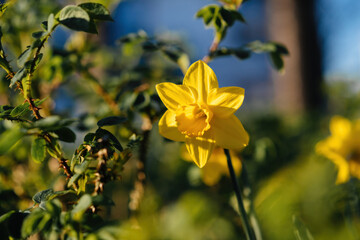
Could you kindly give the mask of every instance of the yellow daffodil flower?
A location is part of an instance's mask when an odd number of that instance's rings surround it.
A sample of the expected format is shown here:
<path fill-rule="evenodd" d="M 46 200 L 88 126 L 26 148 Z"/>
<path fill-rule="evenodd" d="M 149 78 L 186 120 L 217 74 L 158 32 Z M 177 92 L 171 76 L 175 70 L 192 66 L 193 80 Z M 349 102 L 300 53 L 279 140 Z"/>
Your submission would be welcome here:
<path fill-rule="evenodd" d="M 328 158 L 335 164 L 338 169 L 338 173 L 336 183 L 338 184 L 346 182 L 350 179 L 351 176 L 355 177 L 360 179 L 360 120 L 353 122 L 343 117 L 339 116 L 334 116 L 330 121 L 330 128 L 331 136 L 321 141 L 316 145 L 316 149 L 317 153 L 321 154 Z"/>
<path fill-rule="evenodd" d="M 165 113 L 159 121 L 159 131 L 162 136 L 174 141 L 181 141 L 185 142 L 188 151 L 193 161 L 201 168 L 204 166 L 210 157 L 215 145 L 229 149 L 239 150 L 245 147 L 248 143 L 249 137 L 238 118 L 234 114 L 237 109 L 241 106 L 244 98 L 244 89 L 239 87 L 227 87 L 219 88 L 216 76 L 212 69 L 205 63 L 201 59 L 190 66 L 185 75 L 182 86 L 171 83 L 161 83 L 156 85 L 156 89 L 160 98 L 168 110 Z"/>
<path fill-rule="evenodd" d="M 227 159 L 223 149 L 219 147 L 216 147 L 207 163 L 201 170 L 200 176 L 202 180 L 206 185 L 211 186 L 215 185 L 220 180 L 223 175 L 229 176 L 229 172 L 227 164 Z M 242 167 L 241 161 L 236 154 L 232 151 L 230 151 L 230 155 L 232 160 L 233 167 L 236 175 L 239 175 Z M 182 158 L 187 161 L 192 161 L 191 157 L 185 148 L 181 148 L 181 154 Z"/>

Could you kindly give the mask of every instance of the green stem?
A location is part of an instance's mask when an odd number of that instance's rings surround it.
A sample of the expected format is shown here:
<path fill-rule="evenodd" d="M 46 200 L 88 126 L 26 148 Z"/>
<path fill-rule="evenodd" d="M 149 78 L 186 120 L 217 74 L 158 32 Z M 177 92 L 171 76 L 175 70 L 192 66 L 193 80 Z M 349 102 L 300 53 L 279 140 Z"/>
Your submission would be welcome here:
<path fill-rule="evenodd" d="M 230 154 L 228 149 L 224 149 L 224 152 L 226 156 L 230 175 L 233 187 L 237 199 L 239 210 L 240 216 L 243 226 L 244 230 L 247 240 L 256 240 L 256 238 L 253 231 L 252 230 L 250 223 L 248 220 L 247 214 L 244 207 L 243 202 L 243 201 L 240 189 L 235 173 L 232 163 Z"/>

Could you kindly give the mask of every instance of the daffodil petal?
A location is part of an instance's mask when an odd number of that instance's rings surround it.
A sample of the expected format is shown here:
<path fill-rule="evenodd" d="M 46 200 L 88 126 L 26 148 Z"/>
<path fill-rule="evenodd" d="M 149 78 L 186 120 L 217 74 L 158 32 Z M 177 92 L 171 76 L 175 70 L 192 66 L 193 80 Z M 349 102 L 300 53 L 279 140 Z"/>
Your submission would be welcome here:
<path fill-rule="evenodd" d="M 213 134 L 214 132 L 214 138 L 217 145 L 223 148 L 236 150 L 240 150 L 247 146 L 249 141 L 249 135 L 245 130 L 239 119 L 234 115 L 233 115 L 228 118 L 218 118 L 214 117 L 211 123 Z"/>
<path fill-rule="evenodd" d="M 191 65 L 187 71 L 185 76 L 183 82 L 184 85 L 189 86 L 197 90 L 198 96 L 198 103 L 206 103 L 207 101 L 207 96 L 211 89 L 216 88 L 218 88 L 218 82 L 215 74 L 211 68 L 205 63 L 203 61 L 199 60 Z"/>
<path fill-rule="evenodd" d="M 347 119 L 343 117 L 339 116 L 335 116 L 331 118 L 330 123 L 330 131 L 332 135 L 338 137 L 342 139 L 348 136 L 351 132 L 352 125 L 350 121 Z"/>
<path fill-rule="evenodd" d="M 244 98 L 244 94 L 245 90 L 243 88 L 237 87 L 225 87 L 221 88 L 215 88 L 210 91 L 207 101 L 210 108 L 214 115 L 221 118 L 226 118 L 230 116 L 232 114 L 242 105 Z"/>
<path fill-rule="evenodd" d="M 176 141 L 185 141 L 185 136 L 179 132 L 175 118 L 176 116 L 174 112 L 167 110 L 162 117 L 159 122 L 159 133 L 164 137 L 171 140 Z"/>
<path fill-rule="evenodd" d="M 189 87 L 182 85 L 178 85 L 171 83 L 166 83 L 161 83 L 156 85 L 156 89 L 158 94 L 160 98 L 164 104 L 169 110 L 176 111 L 179 105 L 186 105 L 190 104 L 195 103 L 196 98 L 195 93 Z"/>
<path fill-rule="evenodd" d="M 192 159 L 198 167 L 202 168 L 206 163 L 210 157 L 215 145 L 215 141 L 211 138 L 211 134 L 208 130 L 202 137 L 186 137 L 186 147 Z"/>
<path fill-rule="evenodd" d="M 336 164 L 336 165 L 338 168 L 338 172 L 336 182 L 336 184 L 346 183 L 345 182 L 349 181 L 350 177 L 350 171 L 349 164 L 346 162 L 341 163 L 343 164 Z"/>
<path fill-rule="evenodd" d="M 215 185 L 220 179 L 222 174 L 223 174 L 223 169 L 220 163 L 211 161 L 211 157 L 209 161 L 202 170 L 201 175 L 201 177 L 203 181 L 206 185 L 211 186 Z"/>

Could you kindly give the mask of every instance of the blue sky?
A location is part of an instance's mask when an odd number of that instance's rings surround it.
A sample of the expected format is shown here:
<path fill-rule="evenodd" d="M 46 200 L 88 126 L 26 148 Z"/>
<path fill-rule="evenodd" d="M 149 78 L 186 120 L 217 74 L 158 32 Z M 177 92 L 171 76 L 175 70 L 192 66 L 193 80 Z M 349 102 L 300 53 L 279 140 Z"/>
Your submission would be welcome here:
<path fill-rule="evenodd" d="M 323 52 L 324 57 L 323 61 L 324 67 L 324 72 L 326 76 L 342 76 L 348 78 L 360 78 L 360 0 L 318 0 L 318 8 L 317 8 L 319 27 L 319 33 L 322 40 Z"/>

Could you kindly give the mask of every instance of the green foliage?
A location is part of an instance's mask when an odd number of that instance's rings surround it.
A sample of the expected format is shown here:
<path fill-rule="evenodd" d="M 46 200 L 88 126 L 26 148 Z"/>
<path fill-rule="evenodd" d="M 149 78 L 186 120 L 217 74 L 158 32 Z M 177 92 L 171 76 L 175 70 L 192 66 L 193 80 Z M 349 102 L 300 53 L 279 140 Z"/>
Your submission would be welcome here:
<path fill-rule="evenodd" d="M 211 57 L 215 57 L 232 55 L 236 57 L 241 60 L 246 59 L 250 57 L 252 53 L 268 53 L 272 64 L 275 69 L 280 72 L 284 72 L 284 64 L 283 57 L 289 54 L 285 46 L 279 43 L 271 42 L 263 43 L 259 41 L 255 41 L 244 45 L 238 48 L 229 48 L 223 47 L 211 53 Z"/>
<path fill-rule="evenodd" d="M 35 137 L 37 138 L 34 138 L 32 143 L 31 150 L 31 155 L 34 161 L 38 162 L 42 162 L 45 160 L 46 154 L 46 141 L 44 138 L 40 137 Z"/>
<path fill-rule="evenodd" d="M 4 154 L 14 146 L 25 134 L 21 128 L 17 126 L 16 126 L 3 132 L 0 137 L 0 155 L 2 155 Z"/>
<path fill-rule="evenodd" d="M 175 63 L 179 66 L 184 74 L 189 66 L 189 59 L 188 54 L 186 54 L 184 50 L 176 43 L 168 42 L 150 37 L 143 31 L 139 31 L 138 33 L 131 33 L 119 39 L 119 43 L 130 45 L 137 44 L 141 44 L 143 51 L 150 52 L 159 51 L 165 55 L 169 59 Z"/>
<path fill-rule="evenodd" d="M 220 41 L 224 38 L 229 27 L 230 27 L 237 21 L 239 21 L 245 23 L 245 19 L 243 18 L 242 14 L 237 11 L 238 10 L 229 9 L 223 6 L 215 5 L 208 5 L 199 10 L 196 14 L 197 19 L 198 18 L 202 18 L 205 25 L 205 26 L 209 27 L 213 27 L 215 31 L 216 38 Z"/>

